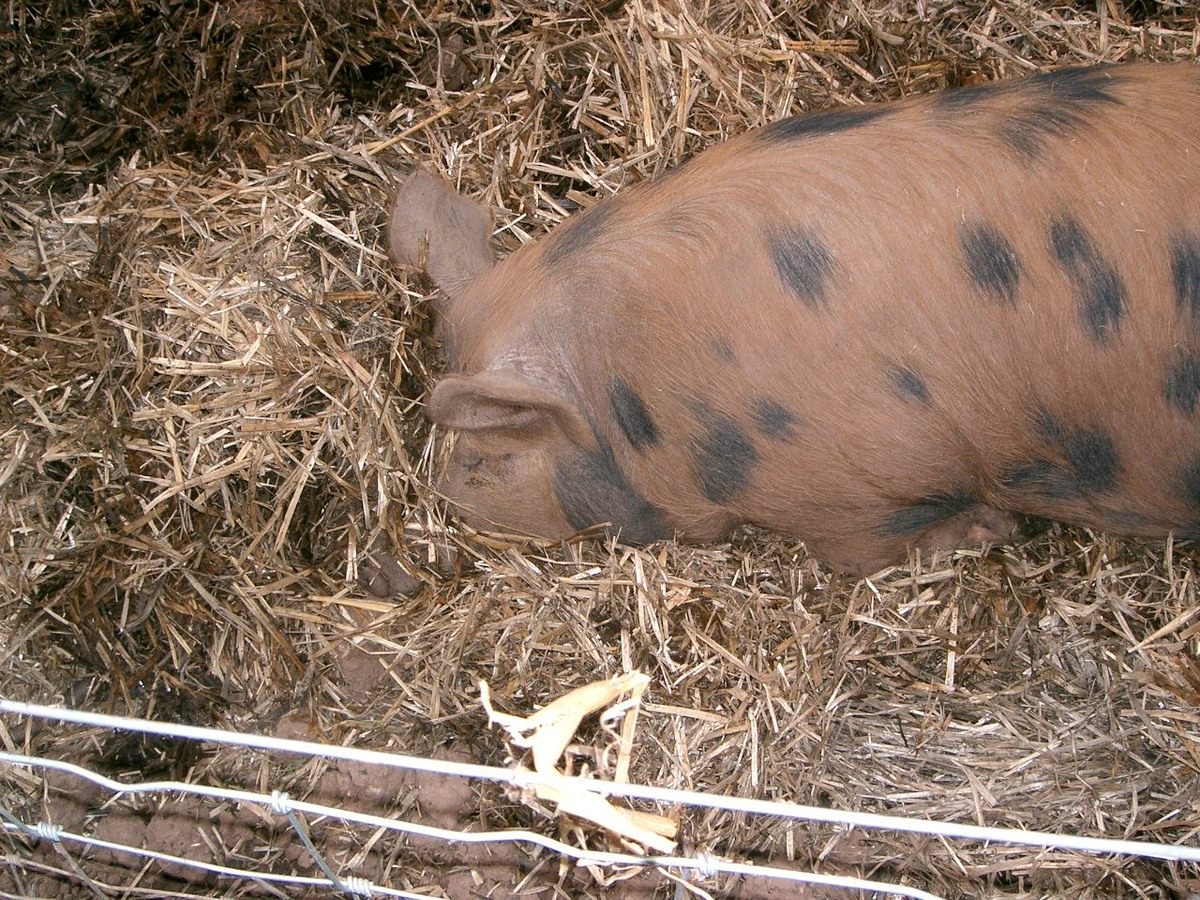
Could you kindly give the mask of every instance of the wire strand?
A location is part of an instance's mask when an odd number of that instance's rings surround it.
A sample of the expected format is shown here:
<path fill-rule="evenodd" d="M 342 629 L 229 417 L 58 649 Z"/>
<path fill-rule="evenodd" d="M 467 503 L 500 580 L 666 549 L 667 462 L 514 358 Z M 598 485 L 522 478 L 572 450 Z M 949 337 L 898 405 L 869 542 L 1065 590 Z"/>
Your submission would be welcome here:
<path fill-rule="evenodd" d="M 1094 854 L 1110 854 L 1176 861 L 1200 862 L 1200 847 L 1072 835 L 956 823 L 810 806 L 782 801 L 767 801 L 652 786 L 571 778 L 572 786 L 599 794 L 840 825 L 914 833 L 960 839 L 1038 847 L 1050 850 L 1070 850 Z M 0 712 L 95 726 L 313 756 L 340 759 L 454 776 L 504 782 L 521 789 L 547 783 L 534 772 L 519 768 L 503 768 L 353 748 L 170 723 L 163 723 L 0 699 Z"/>

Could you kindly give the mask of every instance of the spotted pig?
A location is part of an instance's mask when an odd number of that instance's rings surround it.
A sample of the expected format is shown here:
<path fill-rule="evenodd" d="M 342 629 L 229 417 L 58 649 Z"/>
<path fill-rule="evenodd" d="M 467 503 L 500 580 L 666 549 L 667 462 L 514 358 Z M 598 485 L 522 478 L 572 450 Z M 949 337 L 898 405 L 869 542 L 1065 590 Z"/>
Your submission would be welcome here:
<path fill-rule="evenodd" d="M 837 567 L 865 572 L 901 558 L 908 547 L 956 546 L 1006 537 L 1020 513 L 1145 537 L 1200 537 L 1200 67 L 1178 63 L 1069 69 L 881 105 L 787 118 L 706 151 L 667 175 L 600 202 L 493 267 L 487 214 L 425 173 L 413 175 L 396 197 L 389 238 L 398 261 L 423 264 L 449 295 L 440 311 L 449 370 L 427 399 L 429 417 L 458 434 L 443 492 L 475 525 L 556 539 L 601 524 L 629 543 L 673 537 L 712 542 L 744 522 L 793 535 Z"/>

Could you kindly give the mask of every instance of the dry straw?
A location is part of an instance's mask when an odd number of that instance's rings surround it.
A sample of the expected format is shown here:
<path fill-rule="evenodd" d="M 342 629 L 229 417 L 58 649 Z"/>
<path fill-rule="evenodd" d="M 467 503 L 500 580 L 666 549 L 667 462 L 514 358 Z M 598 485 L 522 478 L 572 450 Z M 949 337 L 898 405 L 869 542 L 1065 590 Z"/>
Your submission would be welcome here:
<path fill-rule="evenodd" d="M 448 522 L 430 483 L 443 448 L 419 412 L 439 364 L 427 284 L 387 263 L 380 230 L 392 185 L 417 162 L 440 171 L 495 210 L 501 251 L 537 236 L 575 208 L 661 171 L 714 142 L 789 113 L 869 102 L 1074 63 L 1195 57 L 1200 45 L 1195 5 L 1148 0 L 762 3 L 749 0 L 431 4 L 350 2 L 12 2 L 0 11 L 0 475 L 0 695 L 195 724 L 299 735 L 334 743 L 503 764 L 505 751 L 479 708 L 477 682 L 487 680 L 496 709 L 524 714 L 570 688 L 636 668 L 649 675 L 631 782 L 997 826 L 1195 844 L 1200 826 L 1200 620 L 1193 549 L 1052 527 L 1011 548 L 922 559 L 859 582 L 833 574 L 795 544 L 752 532 L 721 546 L 519 545 L 465 534 Z M 1200 892 L 1195 866 L 988 847 L 822 826 L 780 826 L 712 810 L 680 822 L 684 848 L 900 881 L 950 897 L 1188 897 Z M 5 749 L 136 775 L 329 794 L 406 815 L 444 815 L 480 828 L 527 827 L 593 843 L 605 838 L 489 788 L 459 796 L 406 782 L 380 788 L 322 760 L 304 765 L 159 739 L 11 722 L 0 729 Z M 484 857 L 345 829 L 326 837 L 328 855 L 380 884 L 453 896 L 668 894 L 649 877 L 603 888 L 604 872 L 563 871 L 543 856 Z M 37 819 L 47 812 L 97 833 L 165 828 L 167 807 L 139 800 L 102 807 L 78 785 L 4 772 L 0 801 Z M 203 843 L 283 867 L 297 859 L 268 826 L 217 808 L 190 822 Z M 74 897 L 74 879 L 14 843 L 0 891 Z M 358 562 L 372 547 L 395 547 L 416 591 L 381 601 L 354 583 Z M 113 884 L 221 896 L 221 886 L 92 860 Z M 605 765 L 603 730 L 573 750 L 593 767 Z M 727 881 L 713 895 L 762 896 L 750 882 Z"/>

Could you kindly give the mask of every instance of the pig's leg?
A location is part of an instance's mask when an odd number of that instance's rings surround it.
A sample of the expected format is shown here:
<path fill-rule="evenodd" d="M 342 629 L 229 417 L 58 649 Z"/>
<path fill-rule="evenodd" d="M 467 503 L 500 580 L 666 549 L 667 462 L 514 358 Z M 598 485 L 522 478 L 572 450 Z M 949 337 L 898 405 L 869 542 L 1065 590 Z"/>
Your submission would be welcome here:
<path fill-rule="evenodd" d="M 847 531 L 848 537 L 806 543 L 813 555 L 827 561 L 837 569 L 856 575 L 869 575 L 889 565 L 902 561 L 910 548 L 917 548 L 923 551 L 977 547 L 987 542 L 1002 542 L 1012 537 L 1018 530 L 1018 521 L 1012 514 L 978 502 L 951 516 L 942 518 L 935 524 L 921 531 L 906 535 L 883 535 L 862 526 Z"/>

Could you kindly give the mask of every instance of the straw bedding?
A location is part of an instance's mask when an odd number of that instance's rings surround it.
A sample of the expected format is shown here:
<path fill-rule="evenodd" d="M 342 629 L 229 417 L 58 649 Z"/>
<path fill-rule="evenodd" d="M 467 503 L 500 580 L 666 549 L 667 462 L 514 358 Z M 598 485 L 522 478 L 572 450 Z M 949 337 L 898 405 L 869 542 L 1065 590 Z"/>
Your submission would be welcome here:
<path fill-rule="evenodd" d="M 1195 843 L 1200 826 L 1200 619 L 1193 547 L 1134 542 L 1049 525 L 1016 546 L 914 560 L 864 581 L 835 575 L 796 544 L 755 532 L 718 546 L 517 545 L 464 533 L 448 520 L 431 486 L 443 448 L 420 414 L 423 393 L 439 371 L 429 284 L 388 263 L 381 232 L 390 190 L 417 163 L 439 170 L 495 210 L 501 252 L 539 235 L 577 207 L 659 172 L 714 142 L 789 113 L 892 98 L 1071 63 L 1194 57 L 1200 30 L 1192 3 L 850 0 L 797 4 L 726 0 L 424 4 L 312 0 L 174 4 L 163 0 L 12 0 L 0 18 L 0 696 L 501 765 L 510 753 L 479 707 L 477 682 L 488 680 L 496 706 L 524 715 L 571 687 L 634 667 L 652 676 L 631 773 L 637 782 L 1000 826 Z M 682 810 L 684 849 L 903 881 L 950 897 L 1186 897 L 1200 895 L 1196 867 L 971 844 Z M 499 788 L 365 774 L 350 768 L 7 719 L 0 724 L 4 746 L 121 774 L 269 788 L 468 827 L 526 826 L 604 847 L 604 836 L 551 821 Z M 382 883 L 449 896 L 671 896 L 675 886 L 657 874 L 610 886 L 531 851 L 482 852 L 382 838 L 327 822 L 317 836 L 332 859 Z M 0 802 L 31 820 L 50 812 L 77 829 L 168 845 L 180 820 L 203 825 L 209 844 L 273 870 L 313 870 L 287 832 L 233 810 L 104 798 L 73 780 L 0 770 Z M 16 858 L 0 868 L 0 889 L 17 896 L 89 896 L 55 854 L 2 838 Z M 89 865 L 107 884 L 213 896 L 252 894 L 259 889 L 99 857 Z M 357 564 L 373 548 L 395 548 L 413 590 L 382 601 L 355 583 Z M 826 896 L 809 889 L 724 881 L 706 886 L 714 896 Z M 606 736 L 593 725 L 579 740 L 602 748 Z"/>

